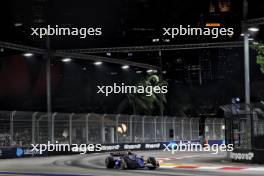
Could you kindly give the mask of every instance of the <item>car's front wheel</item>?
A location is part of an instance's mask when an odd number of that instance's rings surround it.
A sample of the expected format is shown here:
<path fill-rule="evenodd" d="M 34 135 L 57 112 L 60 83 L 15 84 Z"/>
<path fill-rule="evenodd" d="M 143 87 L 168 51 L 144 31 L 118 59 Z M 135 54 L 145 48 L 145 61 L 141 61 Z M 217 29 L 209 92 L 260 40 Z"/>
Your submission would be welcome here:
<path fill-rule="evenodd" d="M 158 166 L 159 168 L 159 165 L 155 158 L 153 157 L 149 157 L 148 156 L 147 163 L 146 167 L 150 170 L 155 170 Z"/>

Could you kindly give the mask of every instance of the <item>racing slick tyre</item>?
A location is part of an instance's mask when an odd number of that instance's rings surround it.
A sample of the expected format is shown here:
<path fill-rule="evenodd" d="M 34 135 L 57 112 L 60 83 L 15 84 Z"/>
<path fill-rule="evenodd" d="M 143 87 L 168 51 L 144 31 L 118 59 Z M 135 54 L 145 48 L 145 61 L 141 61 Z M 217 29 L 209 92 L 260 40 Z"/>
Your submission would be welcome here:
<path fill-rule="evenodd" d="M 150 170 L 155 170 L 158 166 L 159 168 L 159 165 L 155 158 L 153 157 L 148 157 L 147 162 L 147 164 L 150 164 L 149 166 L 147 165 L 147 168 Z"/>
<path fill-rule="evenodd" d="M 108 156 L 105 160 L 105 164 L 107 168 L 114 168 L 115 166 L 115 162 L 113 157 Z"/>

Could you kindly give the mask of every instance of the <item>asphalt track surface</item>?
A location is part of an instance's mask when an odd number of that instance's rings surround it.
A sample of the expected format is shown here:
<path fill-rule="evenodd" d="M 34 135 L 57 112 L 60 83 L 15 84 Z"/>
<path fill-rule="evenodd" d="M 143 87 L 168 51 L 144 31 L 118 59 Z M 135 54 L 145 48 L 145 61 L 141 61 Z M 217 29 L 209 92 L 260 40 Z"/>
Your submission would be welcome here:
<path fill-rule="evenodd" d="M 231 163 L 225 160 L 225 153 L 217 154 L 218 155 L 205 152 L 179 152 L 172 154 L 168 152 L 156 151 L 148 151 L 146 152 L 136 152 L 140 155 L 157 157 L 161 162 L 161 168 L 153 171 L 148 169 L 134 170 L 128 170 L 106 169 L 104 165 L 104 160 L 107 155 L 106 153 L 83 155 L 57 156 L 49 157 L 42 157 L 11 159 L 6 159 L 0 160 L 0 176 L 7 175 L 32 175 L 45 176 L 49 175 L 54 176 L 78 176 L 82 175 L 91 176 L 164 176 L 236 176 L 264 176 L 264 165 L 249 165 L 245 164 Z"/>

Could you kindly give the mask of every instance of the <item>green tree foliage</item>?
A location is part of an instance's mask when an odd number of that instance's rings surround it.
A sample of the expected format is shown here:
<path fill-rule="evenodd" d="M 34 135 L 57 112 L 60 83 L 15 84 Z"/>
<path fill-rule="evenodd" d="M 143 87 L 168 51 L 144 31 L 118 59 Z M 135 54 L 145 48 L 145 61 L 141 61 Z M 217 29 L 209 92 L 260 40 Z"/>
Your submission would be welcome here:
<path fill-rule="evenodd" d="M 165 105 L 167 101 L 166 99 L 166 95 L 162 93 L 157 94 L 153 93 L 151 96 L 147 96 L 144 94 L 132 94 L 128 95 L 129 101 L 130 103 L 133 108 L 133 113 L 136 114 L 140 114 L 151 115 L 158 110 L 160 115 L 164 115 L 163 114 L 165 107 Z M 157 75 L 153 74 L 144 79 L 140 80 L 136 85 L 137 86 L 145 86 L 143 87 L 150 86 L 162 86 L 167 85 L 167 82 L 163 80 Z"/>
<path fill-rule="evenodd" d="M 256 63 L 260 65 L 261 72 L 264 73 L 264 44 L 262 43 L 256 43 L 251 47 L 256 50 L 257 54 L 256 59 Z"/>

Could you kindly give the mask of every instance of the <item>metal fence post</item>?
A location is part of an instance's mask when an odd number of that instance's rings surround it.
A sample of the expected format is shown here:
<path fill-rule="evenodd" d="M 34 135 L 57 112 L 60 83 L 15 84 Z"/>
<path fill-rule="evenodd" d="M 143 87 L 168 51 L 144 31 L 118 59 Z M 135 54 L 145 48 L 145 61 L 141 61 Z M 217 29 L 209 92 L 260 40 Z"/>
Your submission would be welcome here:
<path fill-rule="evenodd" d="M 51 119 L 51 143 L 54 143 L 54 134 L 55 124 L 54 123 L 55 117 L 57 114 L 57 112 L 56 112 L 52 114 Z"/>
<path fill-rule="evenodd" d="M 88 122 L 90 114 L 88 113 L 85 118 L 85 132 L 86 142 L 88 145 L 89 141 L 89 128 L 88 124 L 89 126 Z"/>
<path fill-rule="evenodd" d="M 133 134 L 132 136 L 133 130 L 133 115 L 130 115 L 130 120 L 129 118 L 130 122 L 129 121 L 130 125 L 130 142 L 133 142 L 133 136 L 132 138 Z"/>
<path fill-rule="evenodd" d="M 181 137 L 182 139 L 180 140 L 184 140 L 184 118 L 180 121 L 182 122 L 181 125 Z"/>
<path fill-rule="evenodd" d="M 39 112 L 34 112 L 32 116 L 32 141 L 31 139 L 32 144 L 35 144 L 35 132 L 36 128 L 35 130 L 36 126 L 36 117 L 38 113 Z"/>
<path fill-rule="evenodd" d="M 145 122 L 145 116 L 143 116 L 142 119 L 142 142 L 145 142 L 145 127 L 144 122 L 145 124 L 144 120 Z"/>
<path fill-rule="evenodd" d="M 43 141 L 40 141 L 40 123 L 39 125 L 40 121 L 41 120 L 46 117 L 46 118 L 49 116 L 45 115 L 40 115 L 39 119 L 36 119 L 36 123 L 37 133 L 37 139 L 39 143 Z M 42 142 L 47 142 L 45 141 L 44 141 Z"/>
<path fill-rule="evenodd" d="M 72 144 L 72 119 L 74 115 L 74 113 L 71 113 L 69 117 L 69 144 Z"/>
<path fill-rule="evenodd" d="M 194 118 L 190 118 L 190 140 L 194 139 L 193 138 L 192 131 L 193 133 L 192 126 L 192 119 Z"/>
<path fill-rule="evenodd" d="M 225 133 L 224 135 L 225 130 L 225 126 L 224 119 L 222 119 L 221 122 L 221 139 L 224 140 L 225 138 Z"/>
<path fill-rule="evenodd" d="M 116 135 L 116 140 L 117 144 L 119 140 L 118 127 L 119 119 L 120 115 L 119 113 L 116 117 L 116 121 L 115 125 L 116 127 L 115 131 Z"/>
<path fill-rule="evenodd" d="M 164 125 L 165 127 L 164 123 L 165 125 L 164 120 L 164 116 L 162 116 L 161 119 L 161 141 L 164 141 Z"/>
<path fill-rule="evenodd" d="M 157 139 L 157 117 L 155 117 L 154 120 L 154 140 L 156 143 Z"/>
<path fill-rule="evenodd" d="M 13 145 L 14 139 L 14 117 L 16 113 L 16 111 L 12 111 L 10 115 L 10 141 L 11 145 Z"/>
<path fill-rule="evenodd" d="M 213 123 L 212 127 L 213 135 L 213 139 L 216 139 L 215 128 L 215 119 L 213 119 L 212 122 Z"/>
<path fill-rule="evenodd" d="M 176 124 L 175 126 L 176 121 L 176 117 L 174 117 L 173 120 L 173 136 L 174 142 L 176 139 Z"/>
<path fill-rule="evenodd" d="M 101 131 L 101 135 L 102 143 L 106 142 L 105 141 L 105 126 L 104 122 L 105 118 L 105 113 L 102 117 L 102 122 L 101 120 L 102 124 Z"/>
<path fill-rule="evenodd" d="M 163 141 L 167 141 L 167 121 L 166 123 L 167 117 L 164 117 L 164 122 L 163 135 Z"/>

